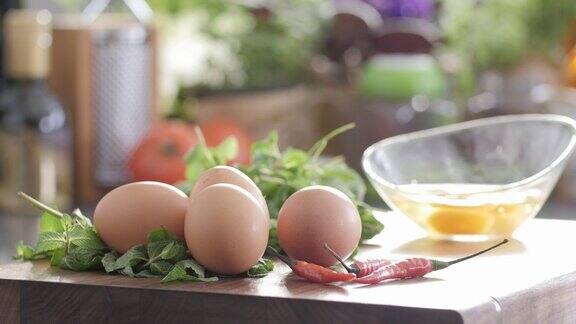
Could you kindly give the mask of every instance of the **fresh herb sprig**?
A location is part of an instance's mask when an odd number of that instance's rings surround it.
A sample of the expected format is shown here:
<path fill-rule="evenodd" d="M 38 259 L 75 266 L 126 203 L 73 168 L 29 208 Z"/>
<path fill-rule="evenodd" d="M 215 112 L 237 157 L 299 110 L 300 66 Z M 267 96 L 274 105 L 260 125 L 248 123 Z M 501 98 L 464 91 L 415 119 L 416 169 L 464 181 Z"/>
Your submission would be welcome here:
<path fill-rule="evenodd" d="M 174 235 L 162 227 L 149 233 L 146 246 L 138 245 L 131 248 L 125 253 L 121 254 L 108 248 L 98 235 L 91 221 L 78 210 L 69 214 L 63 213 L 42 203 L 23 193 L 18 195 L 43 212 L 40 221 L 40 231 L 37 244 L 33 247 L 19 242 L 16 248 L 16 259 L 23 260 L 31 260 L 50 259 L 51 265 L 74 271 L 97 270 L 102 269 L 110 274 L 118 274 L 133 277 L 158 277 L 164 283 L 178 281 L 192 281 L 209 282 L 218 280 L 217 276 L 207 276 L 205 269 L 188 255 L 184 244 Z M 243 275 L 249 277 L 263 277 L 273 270 L 273 264 L 270 260 L 262 259 Z"/>
<path fill-rule="evenodd" d="M 366 191 L 366 186 L 363 178 L 355 171 L 349 167 L 341 157 L 327 159 L 320 156 L 331 139 L 353 128 L 355 124 L 347 124 L 334 130 L 323 137 L 307 151 L 291 148 L 281 151 L 277 132 L 271 132 L 267 138 L 253 143 L 251 155 L 251 165 L 238 167 L 253 180 L 262 192 L 266 199 L 271 219 L 271 225 L 268 244 L 275 248 L 279 248 L 276 226 L 276 220 L 281 206 L 288 197 L 300 189 L 312 185 L 326 185 L 339 189 L 351 198 L 356 204 L 360 214 L 362 223 L 362 240 L 366 240 L 371 238 L 382 231 L 384 226 L 374 216 L 369 207 L 363 202 Z M 190 190 L 201 173 L 209 168 L 219 165 L 226 164 L 235 157 L 237 145 L 230 144 L 236 140 L 230 137 L 214 148 L 207 148 L 202 141 L 187 155 L 187 183 L 181 188 Z"/>
<path fill-rule="evenodd" d="M 218 277 L 206 277 L 204 268 L 187 255 L 185 245 L 164 228 L 160 228 L 151 232 L 148 236 L 148 240 L 147 247 L 140 245 L 134 246 L 121 256 L 115 252 L 109 252 L 102 258 L 102 263 L 106 272 L 111 274 L 116 273 L 125 275 L 131 277 L 155 277 L 162 278 L 162 282 L 183 281 L 202 281 L 206 282 L 217 281 Z"/>
<path fill-rule="evenodd" d="M 77 209 L 70 214 L 62 213 L 42 203 L 23 193 L 19 193 L 19 196 L 43 212 L 40 221 L 40 231 L 36 246 L 32 247 L 19 242 L 16 249 L 17 253 L 16 258 L 24 260 L 45 259 L 50 259 L 51 265 L 58 266 L 62 268 L 79 271 L 97 269 L 102 267 L 101 261 L 102 256 L 109 250 L 99 237 L 95 231 L 89 218 L 85 216 Z"/>

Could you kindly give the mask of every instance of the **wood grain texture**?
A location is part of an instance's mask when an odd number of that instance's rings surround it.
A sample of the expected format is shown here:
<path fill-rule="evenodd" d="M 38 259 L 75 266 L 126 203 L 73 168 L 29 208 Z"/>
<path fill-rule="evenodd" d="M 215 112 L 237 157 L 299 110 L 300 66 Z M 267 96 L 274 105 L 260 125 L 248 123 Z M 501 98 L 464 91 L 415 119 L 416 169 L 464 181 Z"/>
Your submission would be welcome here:
<path fill-rule="evenodd" d="M 191 293 L 150 289 L 130 289 L 113 287 L 37 282 L 14 282 L 21 293 L 16 295 L 22 302 L 22 323 L 195 323 L 349 323 L 353 322 L 368 323 L 398 322 L 407 323 L 460 323 L 463 319 L 457 312 L 448 310 L 430 310 L 415 308 L 396 308 L 384 306 L 328 302 L 322 301 L 279 299 L 233 295 Z M 17 311 L 12 316 L 3 318 L 2 323 L 15 323 L 19 321 Z"/>
<path fill-rule="evenodd" d="M 576 258 L 554 256 L 569 255 L 576 242 L 576 221 L 533 220 L 520 229 L 511 243 L 482 257 L 430 274 L 425 278 L 386 283 L 367 287 L 355 284 L 339 285 L 324 285 L 305 282 L 292 275 L 289 268 L 277 262 L 277 269 L 267 277 L 259 279 L 229 278 L 213 283 L 192 283 L 162 284 L 156 279 L 134 279 L 97 273 L 70 272 L 52 268 L 45 262 L 12 263 L 0 266 L 0 312 L 15 322 L 34 323 L 38 322 L 155 323 L 380 323 L 544 323 L 574 323 L 576 318 Z M 387 227 L 384 234 L 362 247 L 360 257 L 376 257 L 401 258 L 407 256 L 431 256 L 444 260 L 462 256 L 492 243 L 461 243 L 432 241 L 424 237 L 419 229 L 401 217 L 388 214 L 381 216 Z M 10 300 L 6 295 L 19 297 Z"/>
<path fill-rule="evenodd" d="M 0 323 L 16 323 L 20 321 L 20 282 L 7 280 L 2 280 L 0 283 Z"/>
<path fill-rule="evenodd" d="M 140 312 L 139 307 L 140 299 L 139 293 L 134 293 L 129 289 L 100 286 L 100 287 L 77 285 L 49 283 L 42 283 L 26 282 L 21 285 L 21 296 L 23 307 L 22 318 L 23 322 L 32 323 L 132 323 L 138 320 Z"/>

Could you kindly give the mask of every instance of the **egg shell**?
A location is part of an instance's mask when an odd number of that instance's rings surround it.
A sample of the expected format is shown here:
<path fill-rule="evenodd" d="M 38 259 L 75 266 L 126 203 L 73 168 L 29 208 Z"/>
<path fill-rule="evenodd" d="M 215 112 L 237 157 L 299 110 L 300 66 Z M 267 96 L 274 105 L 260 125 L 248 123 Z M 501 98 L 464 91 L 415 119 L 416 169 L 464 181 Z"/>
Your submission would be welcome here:
<path fill-rule="evenodd" d="M 258 201 L 266 215 L 269 219 L 269 214 L 266 201 L 260 190 L 254 182 L 248 176 L 238 169 L 228 166 L 216 166 L 204 172 L 197 180 L 189 196 L 192 197 L 207 187 L 219 183 L 229 183 L 238 186 L 247 191 Z"/>
<path fill-rule="evenodd" d="M 195 260 L 208 269 L 216 273 L 228 275 L 238 274 L 246 271 L 256 264 L 265 252 L 268 239 L 268 218 L 255 198 L 247 191 L 236 185 L 220 183 L 207 187 L 194 195 L 190 202 L 185 221 L 185 235 L 188 248 Z"/>
<path fill-rule="evenodd" d="M 149 232 L 162 226 L 184 241 L 184 220 L 188 204 L 188 197 L 180 190 L 170 185 L 158 182 L 145 181 L 127 184 L 114 189 L 104 196 L 98 203 L 94 213 L 94 225 L 102 240 L 111 248 L 121 253 L 125 252 L 134 245 L 146 244 Z"/>
<path fill-rule="evenodd" d="M 337 262 L 323 247 L 324 243 L 328 244 L 332 249 L 345 258 L 349 257 L 359 243 L 362 228 L 359 214 L 353 202 L 342 192 L 331 187 L 323 186 L 311 186 L 302 189 L 290 196 L 284 203 L 279 212 L 277 228 L 279 243 L 289 257 L 324 266 L 332 266 Z"/>

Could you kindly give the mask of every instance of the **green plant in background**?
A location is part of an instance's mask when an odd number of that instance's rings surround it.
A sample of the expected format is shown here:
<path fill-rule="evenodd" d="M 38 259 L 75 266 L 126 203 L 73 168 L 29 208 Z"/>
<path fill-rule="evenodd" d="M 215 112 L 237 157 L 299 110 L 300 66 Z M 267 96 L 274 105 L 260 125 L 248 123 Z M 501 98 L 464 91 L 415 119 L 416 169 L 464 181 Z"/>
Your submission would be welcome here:
<path fill-rule="evenodd" d="M 443 7 L 440 16 L 440 23 L 446 38 L 449 47 L 474 65 L 480 70 L 491 68 L 504 68 L 514 63 L 523 55 L 528 40 L 521 11 L 525 7 L 524 0 L 502 0 L 494 1 L 490 0 L 481 2 L 466 0 L 442 0 Z"/>
<path fill-rule="evenodd" d="M 224 75 L 220 84 L 214 84 L 208 80 L 199 82 L 213 89 L 257 89 L 291 85 L 311 80 L 308 68 L 310 60 L 315 52 L 322 26 L 325 20 L 322 14 L 326 0 L 304 0 L 252 2 L 250 6 L 238 1 L 222 0 L 153 0 L 149 2 L 156 12 L 177 16 L 184 13 L 195 12 L 204 18 L 201 31 L 213 41 L 224 44 L 231 49 L 238 64 L 238 68 L 233 70 L 222 68 L 218 60 L 209 57 L 206 63 L 215 71 L 219 71 Z"/>
<path fill-rule="evenodd" d="M 526 26 L 529 33 L 529 38 L 531 42 L 530 46 L 536 46 L 537 49 L 546 51 L 551 48 L 557 48 L 562 46 L 566 36 L 568 26 L 572 23 L 576 21 L 576 1 L 572 0 L 556 0 L 552 1 L 546 0 L 527 0 L 526 20 L 527 18 Z"/>
<path fill-rule="evenodd" d="M 576 1 L 570 0 L 486 0 L 482 1 L 472 0 L 441 0 L 441 7 L 439 21 L 446 38 L 447 46 L 473 65 L 476 71 L 480 72 L 488 69 L 505 69 L 514 65 L 524 57 L 531 54 L 554 55 L 561 46 L 569 23 L 576 18 Z"/>

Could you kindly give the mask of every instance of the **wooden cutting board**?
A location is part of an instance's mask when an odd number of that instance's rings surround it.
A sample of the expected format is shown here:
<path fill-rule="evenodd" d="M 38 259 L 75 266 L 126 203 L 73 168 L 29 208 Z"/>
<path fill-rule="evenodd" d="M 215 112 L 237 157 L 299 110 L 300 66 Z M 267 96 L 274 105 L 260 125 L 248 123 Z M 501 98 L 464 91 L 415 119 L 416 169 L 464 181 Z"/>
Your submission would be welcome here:
<path fill-rule="evenodd" d="M 480 257 L 431 274 L 424 278 L 393 282 L 373 286 L 349 285 L 323 285 L 304 282 L 290 274 L 289 268 L 279 263 L 273 273 L 262 279 L 223 279 L 214 283 L 190 283 L 162 284 L 156 279 L 134 279 L 97 273 L 78 273 L 51 268 L 46 262 L 32 262 L 14 263 L 0 266 L 0 323 L 91 323 L 96 322 L 131 323 L 198 323 L 202 322 L 245 323 L 281 322 L 294 323 L 348 322 L 361 323 L 576 323 L 576 256 L 573 251 L 576 244 L 576 221 L 536 219 L 528 222 L 518 230 L 510 243 L 499 249 Z M 361 248 L 360 257 L 374 258 L 379 257 L 400 258 L 406 256 L 424 256 L 447 260 L 479 250 L 493 243 L 458 243 L 427 240 L 423 231 L 401 216 L 391 213 L 380 213 L 379 217 L 387 225 L 383 233 Z"/>

